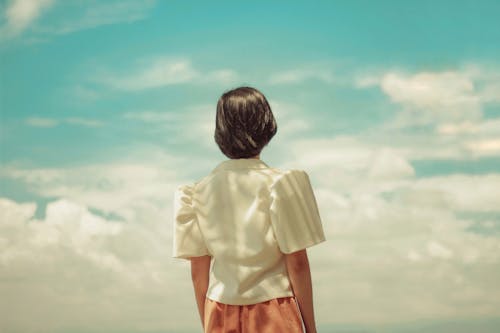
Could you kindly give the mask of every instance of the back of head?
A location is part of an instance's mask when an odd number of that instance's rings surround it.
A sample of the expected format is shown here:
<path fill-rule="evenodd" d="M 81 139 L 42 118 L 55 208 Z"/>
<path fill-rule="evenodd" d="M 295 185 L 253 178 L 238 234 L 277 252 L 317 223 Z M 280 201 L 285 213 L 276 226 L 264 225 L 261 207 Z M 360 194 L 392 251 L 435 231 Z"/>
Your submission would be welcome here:
<path fill-rule="evenodd" d="M 233 89 L 226 92 L 220 97 L 217 104 L 216 125 L 214 136 L 216 142 L 223 153 L 228 157 L 233 159 L 238 158 L 250 158 L 259 155 L 261 151 L 268 143 L 277 132 L 277 125 L 274 116 L 267 100 L 261 92 L 254 88 L 245 86 Z"/>

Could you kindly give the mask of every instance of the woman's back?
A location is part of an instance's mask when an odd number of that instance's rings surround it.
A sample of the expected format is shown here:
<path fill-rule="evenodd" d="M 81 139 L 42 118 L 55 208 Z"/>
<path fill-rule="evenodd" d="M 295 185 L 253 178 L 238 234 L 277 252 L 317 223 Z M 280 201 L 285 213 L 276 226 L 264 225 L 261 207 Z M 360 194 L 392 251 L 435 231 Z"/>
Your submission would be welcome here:
<path fill-rule="evenodd" d="M 226 304 L 244 305 L 257 303 L 274 298 L 294 296 L 287 274 L 284 253 L 291 253 L 318 243 L 325 240 L 315 199 L 306 173 L 301 170 L 281 170 L 270 167 L 260 159 L 250 158 L 224 160 L 208 175 L 195 184 L 182 186 L 178 189 L 177 202 L 188 207 L 191 213 L 191 226 L 188 233 L 181 234 L 178 230 L 176 246 L 191 244 L 191 249 L 175 249 L 177 257 L 211 255 L 213 260 L 207 297 Z M 188 238 L 197 238 L 199 242 L 194 242 Z M 180 253 L 183 250 L 191 253 Z"/>

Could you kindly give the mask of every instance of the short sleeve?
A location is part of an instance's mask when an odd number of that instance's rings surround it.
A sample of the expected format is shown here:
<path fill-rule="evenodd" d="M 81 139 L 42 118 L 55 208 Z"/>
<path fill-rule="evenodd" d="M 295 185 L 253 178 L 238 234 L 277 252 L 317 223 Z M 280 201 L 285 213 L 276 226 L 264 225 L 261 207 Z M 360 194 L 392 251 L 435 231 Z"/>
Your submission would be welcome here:
<path fill-rule="evenodd" d="M 284 172 L 272 185 L 270 193 L 271 197 L 270 213 L 271 221 L 280 250 L 284 253 L 290 253 L 295 252 L 325 241 L 325 236 L 315 196 L 307 173 L 303 170 L 291 169 Z"/>
<path fill-rule="evenodd" d="M 187 258 L 208 255 L 210 254 L 206 247 L 198 222 L 197 216 L 193 206 L 192 198 L 194 185 L 190 184 L 178 186 L 174 194 L 174 219 L 173 242 L 173 257 L 176 258 L 189 259 Z"/>

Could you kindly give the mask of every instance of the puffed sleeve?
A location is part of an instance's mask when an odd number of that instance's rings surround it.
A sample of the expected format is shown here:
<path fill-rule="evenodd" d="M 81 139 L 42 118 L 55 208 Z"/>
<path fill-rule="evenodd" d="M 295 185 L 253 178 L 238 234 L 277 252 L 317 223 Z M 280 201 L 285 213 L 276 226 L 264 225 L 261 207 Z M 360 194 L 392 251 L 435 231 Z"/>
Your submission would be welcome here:
<path fill-rule="evenodd" d="M 290 253 L 295 252 L 325 241 L 325 237 L 319 212 L 315 196 L 308 175 L 304 170 L 292 169 L 286 171 L 271 185 L 271 201 L 270 210 L 271 222 L 279 248 L 284 253 Z"/>
<path fill-rule="evenodd" d="M 174 220 L 173 243 L 173 257 L 176 258 L 189 259 L 187 258 L 208 255 L 210 254 L 206 247 L 198 222 L 197 216 L 193 206 L 192 197 L 194 184 L 187 184 L 178 186 L 174 194 Z"/>

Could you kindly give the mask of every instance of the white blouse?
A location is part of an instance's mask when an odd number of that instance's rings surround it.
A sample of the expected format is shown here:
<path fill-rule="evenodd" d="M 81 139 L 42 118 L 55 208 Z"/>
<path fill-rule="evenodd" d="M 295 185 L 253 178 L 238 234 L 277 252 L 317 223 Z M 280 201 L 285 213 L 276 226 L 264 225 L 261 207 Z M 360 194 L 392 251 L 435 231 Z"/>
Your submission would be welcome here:
<path fill-rule="evenodd" d="M 212 256 L 209 285 L 206 297 L 225 304 L 243 305 L 259 303 L 273 298 L 293 296 L 284 258 L 284 253 L 292 253 L 325 241 L 325 237 L 316 200 L 306 171 L 296 169 L 282 170 L 270 167 L 260 159 L 245 158 L 224 160 L 200 181 L 179 186 L 174 195 L 174 219 L 173 258 L 186 258 L 207 255 Z"/>

